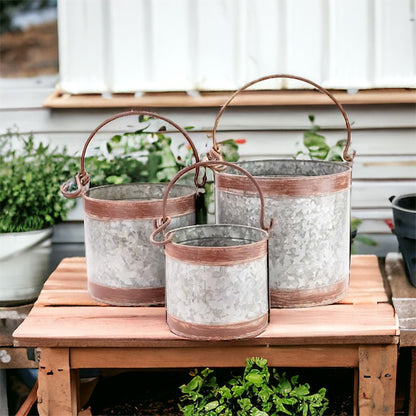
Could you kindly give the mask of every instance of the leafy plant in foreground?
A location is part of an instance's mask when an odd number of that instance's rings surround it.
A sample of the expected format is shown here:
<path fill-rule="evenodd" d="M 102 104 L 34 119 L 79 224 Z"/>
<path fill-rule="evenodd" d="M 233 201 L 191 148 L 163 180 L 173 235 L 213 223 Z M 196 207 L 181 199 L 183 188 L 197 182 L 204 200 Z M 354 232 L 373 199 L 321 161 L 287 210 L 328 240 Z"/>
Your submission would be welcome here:
<path fill-rule="evenodd" d="M 220 387 L 212 369 L 207 368 L 198 373 L 197 369 L 190 374 L 194 377 L 187 384 L 179 387 L 183 394 L 179 407 L 184 416 L 197 416 L 201 415 L 210 416 L 222 415 L 227 416 L 266 416 L 287 415 L 318 416 L 322 415 L 329 405 L 328 400 L 325 396 L 327 390 L 323 387 L 316 393 L 310 393 L 310 386 L 306 383 L 301 385 L 298 381 L 298 376 L 294 376 L 288 379 L 285 373 L 280 374 L 273 368 L 271 374 L 267 365 L 267 360 L 263 358 L 250 358 L 245 361 L 246 365 L 242 376 L 235 376 Z"/>
<path fill-rule="evenodd" d="M 35 142 L 33 135 L 25 136 L 13 130 L 9 130 L 6 134 L 0 135 L 0 233 L 38 230 L 52 226 L 64 220 L 68 211 L 74 206 L 74 201 L 69 201 L 61 195 L 59 187 L 76 168 L 75 159 L 67 153 L 66 148 L 62 150 L 40 143 Z"/>

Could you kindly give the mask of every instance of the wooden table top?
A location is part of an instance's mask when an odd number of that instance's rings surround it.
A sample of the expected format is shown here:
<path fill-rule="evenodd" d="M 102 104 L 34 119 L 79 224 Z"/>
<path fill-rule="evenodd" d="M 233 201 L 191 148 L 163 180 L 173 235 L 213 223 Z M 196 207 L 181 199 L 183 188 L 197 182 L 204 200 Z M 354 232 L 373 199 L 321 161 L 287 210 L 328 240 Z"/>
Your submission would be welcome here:
<path fill-rule="evenodd" d="M 255 338 L 230 341 L 196 341 L 176 336 L 169 331 L 165 319 L 165 307 L 121 307 L 106 305 L 93 300 L 88 296 L 85 258 L 67 258 L 62 261 L 48 279 L 34 307 L 25 320 L 13 334 L 15 346 L 36 347 L 177 347 L 203 345 L 271 345 L 334 344 L 393 344 L 398 343 L 399 327 L 393 307 L 388 301 L 378 263 L 377 257 L 372 255 L 353 255 L 351 261 L 350 289 L 346 297 L 336 304 L 308 308 L 280 309 L 273 308 L 270 312 L 270 322 L 266 330 Z"/>
<path fill-rule="evenodd" d="M 399 253 L 388 253 L 386 259 L 386 265 L 385 265 L 387 277 L 392 293 L 392 301 L 399 320 L 400 330 L 400 346 L 416 346 L 416 287 L 412 286 L 407 277 L 404 266 L 402 255 Z"/>

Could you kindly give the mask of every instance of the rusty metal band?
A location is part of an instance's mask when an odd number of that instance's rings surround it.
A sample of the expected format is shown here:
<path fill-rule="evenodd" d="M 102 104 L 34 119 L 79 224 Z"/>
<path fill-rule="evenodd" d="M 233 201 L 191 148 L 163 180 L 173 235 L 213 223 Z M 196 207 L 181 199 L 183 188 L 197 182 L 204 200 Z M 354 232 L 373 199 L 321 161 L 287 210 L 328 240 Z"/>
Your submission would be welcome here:
<path fill-rule="evenodd" d="M 269 177 L 255 176 L 256 179 L 262 190 L 264 196 L 270 197 L 283 195 L 297 197 L 304 196 L 306 197 L 324 195 L 345 191 L 351 188 L 351 168 L 343 172 L 334 174 L 318 176 L 280 177 Z M 254 195 L 257 193 L 256 189 L 247 178 L 241 175 L 222 173 L 216 173 L 216 186 L 218 190 L 228 192 Z"/>
<path fill-rule="evenodd" d="M 165 287 L 147 288 L 117 288 L 100 285 L 88 280 L 88 288 L 89 294 L 94 300 L 112 305 L 123 306 L 163 306 L 165 303 Z"/>
<path fill-rule="evenodd" d="M 149 219 L 161 217 L 163 213 L 163 203 L 162 199 L 158 200 L 142 200 L 138 201 L 128 200 L 105 200 L 92 198 L 84 195 L 84 211 L 86 216 L 98 219 L 104 221 L 144 219 Z M 181 216 L 195 212 L 195 194 L 172 198 L 167 201 L 167 215 L 172 217 Z"/>
<path fill-rule="evenodd" d="M 171 331 L 175 334 L 179 336 L 200 340 L 225 340 L 247 338 L 254 337 L 262 333 L 266 328 L 268 324 L 268 313 L 249 321 L 232 324 L 218 325 L 207 325 L 185 322 L 174 317 L 167 313 L 167 323 Z"/>
<path fill-rule="evenodd" d="M 349 284 L 349 279 L 347 275 L 346 278 L 334 284 L 323 287 L 310 289 L 270 289 L 270 295 L 271 307 L 276 308 L 286 308 L 305 307 L 331 304 L 341 300 L 346 296 Z"/>
<path fill-rule="evenodd" d="M 247 263 L 267 256 L 267 239 L 241 246 L 211 247 L 205 247 L 185 245 L 179 244 L 172 242 L 167 243 L 165 247 L 165 255 L 185 263 L 196 264 L 202 266 L 229 266 Z"/>

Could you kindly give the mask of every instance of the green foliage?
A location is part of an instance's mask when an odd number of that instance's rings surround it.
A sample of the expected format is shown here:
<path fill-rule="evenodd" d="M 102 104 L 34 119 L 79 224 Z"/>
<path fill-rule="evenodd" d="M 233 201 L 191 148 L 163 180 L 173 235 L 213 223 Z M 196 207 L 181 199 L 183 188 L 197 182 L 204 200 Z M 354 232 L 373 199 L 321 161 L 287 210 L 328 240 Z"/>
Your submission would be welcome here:
<path fill-rule="evenodd" d="M 172 140 L 164 134 L 165 129 L 163 126 L 157 133 L 152 133 L 145 131 L 149 126 L 150 117 L 144 116 L 140 116 L 139 121 L 145 124 L 145 126 L 133 132 L 127 132 L 115 135 L 106 142 L 106 152 L 96 149 L 96 155 L 86 158 L 86 169 L 89 173 L 91 177 L 91 186 L 95 186 L 107 184 L 117 184 L 135 182 L 169 182 L 173 177 L 183 166 L 182 160 L 175 157 L 171 147 Z"/>
<path fill-rule="evenodd" d="M 246 366 L 242 376 L 235 376 L 223 385 L 219 385 L 211 369 L 207 368 L 198 373 L 197 369 L 190 374 L 194 377 L 187 384 L 179 387 L 183 394 L 179 407 L 184 416 L 214 416 L 218 415 L 229 416 L 263 416 L 286 415 L 319 416 L 323 415 L 329 404 L 326 396 L 326 389 L 322 388 L 316 393 L 310 393 L 310 386 L 306 383 L 301 385 L 298 381 L 298 376 L 287 378 L 285 373 L 280 374 L 273 368 L 271 374 L 268 368 L 266 359 L 260 358 L 248 358 L 246 362 Z"/>
<path fill-rule="evenodd" d="M 311 159 L 330 161 L 343 161 L 342 153 L 346 143 L 346 140 L 340 140 L 335 145 L 331 146 L 327 143 L 326 138 L 318 133 L 320 126 L 315 124 L 315 118 L 313 115 L 309 115 L 309 119 L 312 125 L 310 129 L 304 132 L 303 137 L 303 143 L 307 151 L 298 151 L 295 158 L 304 157 Z"/>
<path fill-rule="evenodd" d="M 188 143 L 183 143 L 178 146 L 179 155 L 176 157 L 172 149 L 172 139 L 166 135 L 166 129 L 163 125 L 156 133 L 147 131 L 153 118 L 146 116 L 139 116 L 139 122 L 144 125 L 138 130 L 115 135 L 105 143 L 106 152 L 96 147 L 96 154 L 86 158 L 86 168 L 91 178 L 91 186 L 137 182 L 169 182 L 178 171 L 192 162 L 193 154 L 192 150 Z M 221 142 L 223 156 L 226 161 L 238 161 L 238 147 L 237 141 L 231 139 Z M 193 127 L 185 127 L 185 130 L 189 130 Z"/>
<path fill-rule="evenodd" d="M 60 193 L 60 186 L 76 168 L 76 160 L 68 154 L 66 148 L 60 150 L 41 143 L 36 143 L 32 135 L 26 137 L 15 131 L 9 130 L 6 134 L 0 135 L 0 233 L 37 230 L 49 227 L 65 219 L 67 213 L 75 202 L 66 200 Z"/>

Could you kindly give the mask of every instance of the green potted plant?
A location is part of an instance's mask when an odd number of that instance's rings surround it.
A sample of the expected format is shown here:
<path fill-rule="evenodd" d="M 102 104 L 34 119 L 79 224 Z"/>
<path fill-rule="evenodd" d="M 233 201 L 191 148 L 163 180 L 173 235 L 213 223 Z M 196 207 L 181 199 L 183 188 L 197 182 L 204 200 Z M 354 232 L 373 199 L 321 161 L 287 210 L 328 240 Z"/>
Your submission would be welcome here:
<path fill-rule="evenodd" d="M 212 369 L 207 368 L 198 373 L 197 370 L 191 373 L 192 379 L 186 384 L 179 387 L 183 394 L 180 400 L 179 408 L 184 416 L 196 416 L 201 415 L 212 416 L 219 415 L 230 416 L 234 415 L 245 416 L 264 416 L 283 415 L 322 416 L 330 403 L 326 397 L 326 388 L 321 388 L 317 393 L 311 393 L 309 383 L 299 384 L 298 376 L 294 376 L 289 379 L 285 373 L 279 374 L 275 368 L 269 370 L 266 359 L 254 357 L 246 359 L 246 366 L 242 376 L 238 375 L 233 377 L 222 386 L 217 380 Z"/>
<path fill-rule="evenodd" d="M 0 135 L 0 305 L 24 304 L 36 299 L 47 276 L 51 246 L 51 238 L 54 225 L 64 220 L 73 203 L 62 197 L 59 190 L 61 183 L 76 169 L 74 158 L 69 155 L 66 149 L 53 148 L 35 140 L 33 135 L 24 135 L 15 130 L 9 130 L 6 134 Z"/>

